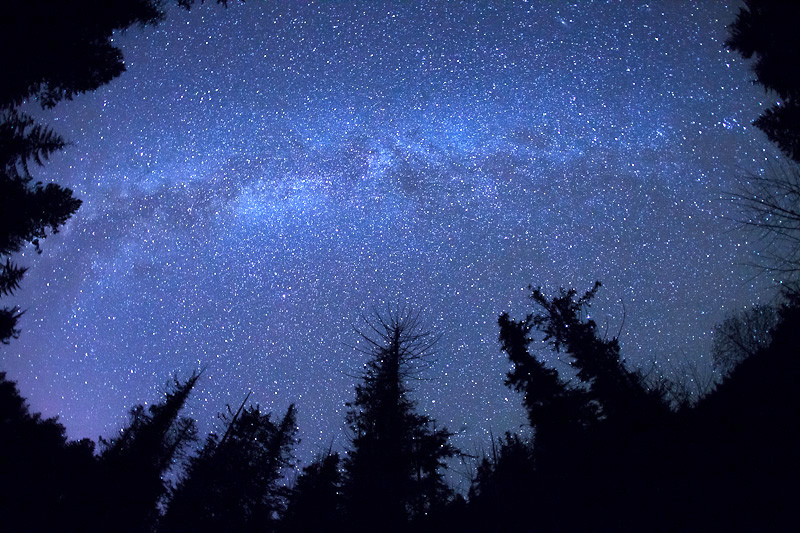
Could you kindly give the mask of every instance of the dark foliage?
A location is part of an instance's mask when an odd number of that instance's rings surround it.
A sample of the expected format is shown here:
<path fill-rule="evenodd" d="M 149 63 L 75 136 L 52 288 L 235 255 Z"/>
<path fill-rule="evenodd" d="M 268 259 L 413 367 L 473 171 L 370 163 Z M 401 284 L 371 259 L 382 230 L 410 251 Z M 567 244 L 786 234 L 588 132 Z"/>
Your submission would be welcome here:
<path fill-rule="evenodd" d="M 44 419 L 37 413 L 31 414 L 25 401 L 19 394 L 15 383 L 6 379 L 6 373 L 0 373 L 0 529 L 7 531 L 78 531 L 85 515 L 91 511 L 91 483 L 94 470 L 93 445 L 92 441 L 67 442 L 64 427 L 54 419 Z"/>
<path fill-rule="evenodd" d="M 661 388 L 625 364 L 617 338 L 603 338 L 587 311 L 600 283 L 582 295 L 562 288 L 553 298 L 533 288 L 535 311 L 518 321 L 505 314 L 499 316 L 500 343 L 512 366 L 505 383 L 520 393 L 534 434 L 530 441 L 508 432 L 480 463 L 467 500 L 454 496 L 441 475 L 447 460 L 457 455 L 448 431 L 416 411 L 409 384 L 425 366 L 435 340 L 411 314 L 392 313 L 369 324 L 372 333 L 362 335 L 369 357 L 346 418 L 353 439 L 346 460 L 331 452 L 305 468 L 292 491 L 283 486 L 297 434 L 294 405 L 277 423 L 257 406 L 227 412 L 224 435 L 210 434 L 198 454 L 188 459 L 188 445 L 196 440 L 195 421 L 180 414 L 200 374 L 174 383 L 160 404 L 132 408 L 128 427 L 116 439 L 102 440 L 98 457 L 90 441 L 68 442 L 63 425 L 30 412 L 15 384 L 0 372 L 0 528 L 4 531 L 366 531 L 717 531 L 779 531 L 796 529 L 796 505 L 800 495 L 800 357 L 800 296 L 788 291 L 780 308 L 757 308 L 721 324 L 712 355 L 726 375 L 718 387 L 694 404 L 671 405 Z M 18 290 L 25 271 L 10 256 L 58 231 L 81 204 L 68 189 L 35 181 L 29 169 L 64 147 L 63 139 L 16 109 L 29 98 L 46 108 L 105 84 L 125 70 L 121 52 L 113 44 L 113 32 L 156 23 L 164 17 L 164 0 L 130 0 L 111 2 L 31 0 L 6 3 L 0 22 L 0 71 L 4 76 L 0 96 L 0 297 Z M 755 61 L 756 82 L 782 99 L 755 122 L 788 156 L 800 162 L 800 40 L 795 28 L 800 7 L 792 2 L 747 0 L 732 28 L 728 46 Z M 788 180 L 765 178 L 752 201 L 756 224 L 789 244 L 790 253 L 781 257 L 790 271 L 797 271 L 797 172 Z M 537 340 L 564 355 L 571 368 L 561 373 L 530 352 Z M 0 309 L 0 342 L 18 336 L 19 309 Z M 184 460 L 187 466 L 176 487 L 167 481 L 174 466 Z M 190 9 L 197 0 L 175 0 L 179 6 Z"/>
<path fill-rule="evenodd" d="M 492 443 L 493 448 L 491 455 L 482 459 L 469 492 L 468 527 L 473 531 L 506 531 L 519 530 L 522 522 L 519 515 L 520 510 L 527 509 L 535 502 L 540 502 L 535 491 L 537 473 L 534 467 L 533 446 L 516 435 L 506 433 L 504 439 Z M 528 527 L 532 527 L 534 520 L 529 520 Z"/>
<path fill-rule="evenodd" d="M 531 296 L 541 311 L 517 323 L 504 314 L 499 319 L 501 344 L 513 365 L 506 384 L 521 391 L 535 435 L 531 445 L 509 434 L 480 465 L 470 495 L 467 530 L 572 531 L 639 531 L 644 527 L 650 531 L 785 530 L 793 519 L 792 505 L 800 494 L 796 482 L 800 468 L 800 396 L 796 388 L 800 367 L 796 353 L 800 339 L 800 299 L 790 295 L 775 321 L 774 313 L 767 321 L 774 325 L 770 335 L 752 340 L 748 333 L 752 321 L 766 318 L 761 307 L 737 321 L 738 328 L 722 325 L 727 341 L 716 346 L 720 358 L 735 362 L 724 381 L 697 403 L 670 407 L 660 388 L 650 387 L 642 374 L 625 368 L 616 339 L 602 339 L 585 311 L 599 284 L 578 299 L 571 289 L 548 299 L 536 288 Z M 576 383 L 562 377 L 529 353 L 532 329 L 538 329 L 549 346 L 568 355 Z M 533 507 L 526 513 L 515 512 L 526 504 Z"/>
<path fill-rule="evenodd" d="M 729 48 L 738 52 L 747 59 L 756 57 L 752 69 L 756 76 L 756 82 L 767 90 L 775 92 L 782 102 L 767 109 L 754 123 L 760 129 L 789 157 L 800 163 L 800 72 L 797 67 L 800 63 L 800 33 L 796 32 L 800 20 L 800 3 L 782 0 L 745 0 L 745 7 L 741 8 L 734 23 L 730 27 L 730 35 L 726 43 Z"/>
<path fill-rule="evenodd" d="M 538 288 L 532 290 L 531 298 L 539 311 L 517 322 L 504 313 L 499 319 L 501 345 L 513 366 L 506 379 L 507 385 L 521 392 L 535 436 L 529 460 L 524 458 L 524 445 L 509 437 L 500 449 L 505 453 L 482 465 L 473 493 L 478 497 L 476 505 L 495 510 L 484 522 L 514 521 L 501 511 L 503 506 L 485 504 L 490 494 L 525 494 L 547 510 L 523 522 L 514 522 L 518 527 L 541 530 L 577 530 L 590 528 L 628 529 L 628 523 L 648 509 L 653 490 L 643 490 L 654 465 L 648 459 L 649 454 L 661 449 L 661 428 L 668 426 L 671 413 L 666 400 L 660 392 L 650 389 L 641 373 L 627 368 L 620 355 L 617 338 L 605 339 L 598 335 L 596 323 L 588 317 L 587 309 L 601 284 L 597 283 L 580 298 L 575 291 L 562 289 L 550 299 Z M 555 352 L 565 354 L 572 371 L 565 377 L 529 352 L 534 329 L 542 333 L 541 342 L 548 344 Z M 505 473 L 502 463 L 513 459 L 521 471 L 533 469 L 535 473 L 525 487 Z M 627 500 L 636 510 L 622 515 L 616 501 Z M 574 506 L 585 510 L 582 514 L 568 513 Z"/>
<path fill-rule="evenodd" d="M 270 414 L 261 412 L 258 406 L 245 408 L 244 403 L 237 413 L 229 412 L 225 418 L 228 427 L 222 437 L 211 433 L 199 454 L 190 459 L 185 473 L 172 495 L 160 529 L 171 532 L 224 531 L 271 531 L 277 529 L 276 516 L 284 510 L 287 493 L 279 483 L 284 468 L 292 466 L 292 448 L 296 441 L 295 407 L 291 405 L 277 426 L 271 419 Z"/>
<path fill-rule="evenodd" d="M 73 198 L 72 191 L 51 183 L 46 185 L 35 182 L 29 172 L 29 164 L 33 162 L 40 165 L 51 155 L 64 146 L 64 141 L 50 129 L 34 124 L 31 118 L 10 110 L 0 116 L 0 262 L 0 296 L 10 295 L 18 288 L 26 270 L 11 261 L 10 256 L 22 249 L 25 244 L 32 243 L 40 253 L 39 241 L 49 233 L 55 233 L 80 206 L 80 200 Z M 0 308 L 0 342 L 6 343 L 19 335 L 17 322 L 22 313 L 14 308 Z"/>
<path fill-rule="evenodd" d="M 329 452 L 304 468 L 291 493 L 288 507 L 281 525 L 281 530 L 288 532 L 338 531 L 344 529 L 342 496 L 341 491 L 342 476 L 340 470 L 340 459 L 339 454 Z"/>
<path fill-rule="evenodd" d="M 690 461 L 694 469 L 693 482 L 698 495 L 704 495 L 705 520 L 716 528 L 738 530 L 789 531 L 796 523 L 796 503 L 800 497 L 800 454 L 800 391 L 796 385 L 800 380 L 800 360 L 797 349 L 800 344 L 800 299 L 790 295 L 780 309 L 777 323 L 771 332 L 771 342 L 740 362 L 714 392 L 703 399 L 687 417 L 687 436 L 692 438 Z"/>
<path fill-rule="evenodd" d="M 104 524 L 114 523 L 116 531 L 146 531 L 154 526 L 158 517 L 158 506 L 167 493 L 166 474 L 183 455 L 188 445 L 196 440 L 196 425 L 193 419 L 179 415 L 200 374 L 195 373 L 183 383 L 175 379 L 164 400 L 145 409 L 141 404 L 131 409 L 129 423 L 117 438 L 109 440 L 101 439 L 102 450 L 99 459 L 99 483 L 98 506 L 103 512 L 98 518 L 98 529 L 102 529 Z"/>
<path fill-rule="evenodd" d="M 372 335 L 362 334 L 362 339 L 367 343 L 370 359 L 362 376 L 362 383 L 356 387 L 356 398 L 349 406 L 347 422 L 352 432 L 352 448 L 345 462 L 346 475 L 344 488 L 349 525 L 357 530 L 402 530 L 412 522 L 421 522 L 427 514 L 436 514 L 446 503 L 450 493 L 441 473 L 445 460 L 458 453 L 449 443 L 450 434 L 446 429 L 438 428 L 429 416 L 418 414 L 410 397 L 406 381 L 418 375 L 431 353 L 436 338 L 421 329 L 416 315 L 396 311 L 385 317 L 377 316 L 375 323 L 369 324 Z"/>
<path fill-rule="evenodd" d="M 124 31 L 134 26 L 147 26 L 156 24 L 164 19 L 165 0 L 117 0 L 109 2 L 97 2 L 93 0 L 15 0 L 4 3 L 0 23 L 0 65 L 5 81 L 0 86 L 0 108 L 16 107 L 27 99 L 35 99 L 44 108 L 52 107 L 62 100 L 97 89 L 120 75 L 125 69 L 121 50 L 113 44 L 114 32 Z M 176 0 L 177 5 L 188 9 L 198 0 Z M 222 4 L 227 4 L 227 0 L 216 0 Z"/>
<path fill-rule="evenodd" d="M 173 489 L 166 481 L 170 467 L 185 458 L 188 443 L 194 439 L 194 421 L 179 415 L 198 376 L 174 384 L 163 401 L 147 409 L 134 407 L 128 428 L 116 439 L 102 442 L 101 454 L 94 458 L 91 442 L 68 443 L 62 425 L 29 413 L 14 384 L 0 374 L 0 518 L 4 530 L 15 531 L 331 531 L 636 531 L 787 530 L 794 519 L 800 471 L 800 395 L 795 384 L 800 380 L 800 297 L 790 294 L 779 309 L 769 337 L 744 356 L 736 342 L 726 348 L 736 351 L 737 362 L 720 385 L 697 403 L 671 407 L 660 393 L 651 391 L 642 375 L 625 367 L 615 339 L 602 339 L 585 311 L 598 286 L 579 298 L 574 291 L 562 291 L 549 299 L 538 289 L 532 295 L 540 310 L 518 322 L 503 314 L 500 320 L 502 346 L 514 364 L 506 383 L 522 392 L 535 435 L 529 441 L 511 433 L 493 443 L 491 453 L 480 462 L 467 499 L 453 496 L 440 474 L 446 460 L 456 454 L 446 430 L 437 429 L 429 417 L 416 413 L 406 382 L 417 375 L 434 341 L 410 317 L 395 315 L 378 322 L 368 343 L 370 358 L 347 417 L 353 436 L 351 451 L 343 462 L 331 451 L 306 467 L 291 490 L 284 486 L 296 433 L 294 406 L 278 422 L 252 405 L 224 415 L 225 433 L 208 437 Z M 534 330 L 572 361 L 571 380 L 548 367 L 530 353 Z"/>
<path fill-rule="evenodd" d="M 154 24 L 163 18 L 159 0 L 128 0 L 121 2 L 96 2 L 85 0 L 66 2 L 55 0 L 10 1 L 4 5 L 0 26 L 0 48 L 7 51 L 0 60 L 0 68 L 7 77 L 0 94 L 0 107 L 15 106 L 32 97 L 38 100 L 43 107 L 51 107 L 63 99 L 70 99 L 78 94 L 94 90 L 118 76 L 124 71 L 122 52 L 110 42 L 113 32 L 126 29 L 134 25 Z"/>
<path fill-rule="evenodd" d="M 53 107 L 57 102 L 97 88 L 121 74 L 124 69 L 122 52 L 111 43 L 112 33 L 132 26 L 155 23 L 163 17 L 160 0 L 136 0 L 111 2 L 40 0 L 13 1 L 4 3 L 0 20 L 0 70 L 4 75 L 0 87 L 0 236 L 0 278 L 1 296 L 17 289 L 25 271 L 10 261 L 10 255 L 20 251 L 25 244 L 32 243 L 40 253 L 39 241 L 49 233 L 54 233 L 77 211 L 81 202 L 73 197 L 72 190 L 51 183 L 34 182 L 29 170 L 31 160 L 40 165 L 51 155 L 65 146 L 63 139 L 50 129 L 35 123 L 31 117 L 18 112 L 17 107 L 28 99 L 35 99 L 45 108 Z M 21 312 L 14 308 L 1 308 L 0 313 L 0 342 L 6 343 L 20 334 L 17 325 Z"/>
<path fill-rule="evenodd" d="M 51 108 L 61 101 L 96 89 L 120 75 L 125 69 L 121 50 L 113 44 L 113 33 L 133 27 L 156 24 L 164 18 L 165 0 L 120 0 L 99 2 L 92 0 L 13 0 L 3 3 L 0 13 L 0 70 L 3 79 L 0 85 L 0 296 L 9 294 L 18 288 L 25 271 L 9 259 L 29 242 L 41 253 L 39 242 L 50 233 L 56 233 L 82 204 L 69 189 L 55 184 L 35 181 L 29 171 L 30 161 L 41 165 L 53 153 L 64 148 L 64 140 L 48 127 L 35 123 L 31 117 L 18 111 L 19 106 L 29 100 L 37 101 L 43 108 Z M 19 335 L 18 321 L 22 314 L 17 308 L 0 308 L 0 342 L 5 343 Z M 197 0 L 177 0 L 177 4 L 188 10 Z M 216 0 L 223 5 L 227 0 Z"/>

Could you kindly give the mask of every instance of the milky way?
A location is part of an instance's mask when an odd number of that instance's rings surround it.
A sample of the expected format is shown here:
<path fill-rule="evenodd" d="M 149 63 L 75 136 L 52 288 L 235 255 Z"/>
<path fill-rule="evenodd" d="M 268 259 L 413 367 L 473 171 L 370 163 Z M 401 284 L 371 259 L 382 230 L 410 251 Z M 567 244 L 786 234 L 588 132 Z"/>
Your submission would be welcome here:
<path fill-rule="evenodd" d="M 757 243 L 728 220 L 733 210 L 724 193 L 735 190 L 743 172 L 759 170 L 776 152 L 750 123 L 769 102 L 740 58 L 723 47 L 727 28 L 739 6 L 714 2 L 612 3 L 522 2 L 317 2 L 252 2 L 224 8 L 205 4 L 188 13 L 174 8 L 159 27 L 136 28 L 114 38 L 125 54 L 127 71 L 108 86 L 38 114 L 72 143 L 35 175 L 71 187 L 85 203 L 60 234 L 47 238 L 41 257 L 29 250 L 20 260 L 31 268 L 15 301 L 25 309 L 20 339 L 0 349 L 1 362 L 36 411 L 60 416 L 71 438 L 110 436 L 123 425 L 130 405 L 157 400 L 170 376 L 208 367 L 189 406 L 204 431 L 215 428 L 215 414 L 253 390 L 252 399 L 273 411 L 298 403 L 302 459 L 329 445 L 347 446 L 342 416 L 365 356 L 354 350 L 361 315 L 402 305 L 418 310 L 423 322 L 441 337 L 428 379 L 414 384 L 420 408 L 457 433 L 456 444 L 470 451 L 524 422 L 519 396 L 502 386 L 508 363 L 498 346 L 496 318 L 504 310 L 518 317 L 530 311 L 527 285 L 589 287 L 597 279 L 604 283 L 593 315 L 608 335 L 620 334 L 623 353 L 630 364 L 670 369 L 686 360 L 705 364 L 713 326 L 729 312 L 771 297 L 773 282 L 747 267 Z"/>

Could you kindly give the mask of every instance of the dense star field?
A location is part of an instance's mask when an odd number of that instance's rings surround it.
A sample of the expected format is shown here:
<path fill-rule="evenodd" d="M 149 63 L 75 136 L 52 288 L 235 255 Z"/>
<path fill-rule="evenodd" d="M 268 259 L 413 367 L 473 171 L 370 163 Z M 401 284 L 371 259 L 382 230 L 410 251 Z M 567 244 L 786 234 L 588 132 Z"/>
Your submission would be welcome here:
<path fill-rule="evenodd" d="M 611 336 L 619 334 L 623 354 L 630 363 L 670 374 L 687 360 L 706 372 L 712 329 L 727 313 L 773 297 L 774 281 L 747 266 L 759 244 L 728 218 L 737 214 L 725 193 L 736 190 L 744 176 L 775 161 L 776 151 L 750 123 L 769 102 L 738 55 L 725 49 L 724 41 L 739 4 L 716 2 L 588 3 L 556 2 L 259 2 L 169 10 L 167 21 L 155 27 L 136 28 L 114 38 L 125 54 L 127 72 L 108 85 L 46 111 L 29 108 L 73 143 L 34 175 L 72 188 L 85 204 L 59 234 L 45 240 L 41 257 L 30 249 L 19 262 L 31 267 L 13 302 L 25 309 L 20 339 L 0 348 L 3 366 L 36 411 L 60 416 L 71 438 L 110 436 L 123 426 L 129 406 L 158 400 L 170 376 L 208 367 L 188 405 L 204 431 L 215 428 L 215 414 L 253 390 L 252 400 L 279 412 L 296 401 L 304 461 L 318 450 L 348 445 L 342 418 L 366 356 L 357 351 L 361 316 L 403 305 L 419 312 L 421 321 L 441 337 L 433 364 L 416 387 L 419 408 L 458 434 L 453 443 L 469 452 L 488 443 L 489 434 L 518 429 L 525 419 L 518 397 L 502 385 L 508 363 L 497 342 L 497 316 L 505 310 L 518 318 L 530 310 L 527 286 L 589 288 L 596 279 L 604 284 L 594 311 Z"/>

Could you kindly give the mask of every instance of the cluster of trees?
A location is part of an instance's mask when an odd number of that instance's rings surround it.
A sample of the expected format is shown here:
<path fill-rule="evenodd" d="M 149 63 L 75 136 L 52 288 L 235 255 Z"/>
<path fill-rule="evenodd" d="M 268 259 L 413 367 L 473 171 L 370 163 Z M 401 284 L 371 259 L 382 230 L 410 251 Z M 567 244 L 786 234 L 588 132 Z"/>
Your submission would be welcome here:
<path fill-rule="evenodd" d="M 377 317 L 364 335 L 370 356 L 346 413 L 350 444 L 343 454 L 330 450 L 300 471 L 293 486 L 285 483 L 296 464 L 293 453 L 297 431 L 294 405 L 279 418 L 246 401 L 222 415 L 222 430 L 200 441 L 195 422 L 182 411 L 202 372 L 172 383 L 160 403 L 132 408 L 127 426 L 115 439 L 69 442 L 60 423 L 31 413 L 15 385 L 0 372 L 0 525 L 7 531 L 193 531 L 452 530 L 463 531 L 664 530 L 783 530 L 792 524 L 800 490 L 800 397 L 795 385 L 800 377 L 800 291 L 787 289 L 779 306 L 760 306 L 725 321 L 717 331 L 712 355 L 724 378 L 697 401 L 686 402 L 669 382 L 628 367 L 616 338 L 603 337 L 586 312 L 600 284 L 583 294 L 563 289 L 551 296 L 532 288 L 533 311 L 518 320 L 505 313 L 498 318 L 500 344 L 511 365 L 505 384 L 520 393 L 532 431 L 530 438 L 509 432 L 492 444 L 491 454 L 477 459 L 474 479 L 466 498 L 453 492 L 442 475 L 449 462 L 463 456 L 450 442 L 451 433 L 417 410 L 410 385 L 429 359 L 435 339 L 422 328 L 416 315 L 400 312 Z M 0 56 L 0 188 L 0 297 L 16 291 L 25 272 L 10 257 L 59 229 L 81 204 L 67 188 L 35 181 L 29 169 L 65 146 L 59 135 L 19 110 L 23 101 L 36 100 L 45 108 L 106 83 L 124 71 L 121 54 L 110 41 L 113 30 L 157 23 L 164 15 L 162 0 L 131 0 L 111 2 L 32 0 L 3 7 L 10 16 L 0 17 L 0 42 L 19 53 Z M 756 123 L 796 163 L 799 159 L 798 82 L 797 9 L 792 3 L 747 1 L 731 29 L 730 47 L 748 57 L 755 56 L 758 82 L 781 97 L 781 104 L 766 111 Z M 798 243 L 797 171 L 788 177 L 767 177 L 763 194 L 749 197 L 753 223 L 790 244 Z M 18 336 L 19 309 L 0 307 L 0 342 Z M 547 364 L 532 348 L 545 345 L 564 356 L 570 367 L 561 371 Z M 783 256 L 783 267 L 797 272 L 796 245 Z M 177 4 L 189 9 L 195 0 L 177 0 Z M 31 43 L 31 34 L 50 37 Z"/>
<path fill-rule="evenodd" d="M 222 415 L 222 429 L 199 442 L 195 422 L 181 412 L 201 373 L 173 382 L 163 400 L 147 408 L 140 405 L 131 409 L 128 424 L 115 439 L 101 439 L 96 452 L 92 441 L 68 442 L 62 425 L 29 412 L 15 385 L 0 374 L 0 512 L 4 529 L 11 531 L 265 531 L 499 531 L 616 531 L 649 529 L 654 531 L 777 530 L 793 521 L 800 473 L 800 394 L 796 387 L 800 372 L 796 349 L 800 342 L 800 298 L 789 296 L 778 308 L 760 308 L 729 319 L 719 330 L 716 348 L 725 378 L 697 402 L 680 401 L 670 384 L 630 368 L 621 357 L 618 339 L 602 337 L 587 311 L 600 283 L 582 295 L 563 289 L 550 298 L 536 288 L 531 295 L 535 310 L 519 320 L 502 313 L 498 320 L 500 344 L 511 365 L 505 384 L 520 393 L 533 436 L 508 433 L 493 443 L 490 455 L 468 459 L 450 443 L 451 434 L 416 409 L 411 383 L 425 367 L 435 340 L 411 313 L 390 313 L 372 322 L 367 340 L 370 356 L 346 411 L 350 445 L 343 455 L 330 449 L 292 478 L 297 429 L 294 404 L 279 418 L 246 401 Z M 466 498 L 450 489 L 443 475 L 451 459 L 475 460 L 475 475 Z M 532 349 L 547 344 L 569 362 L 567 370 L 557 371 Z"/>
<path fill-rule="evenodd" d="M 753 59 L 752 70 L 755 76 L 754 83 L 764 88 L 766 93 L 777 100 L 753 122 L 786 156 L 786 161 L 774 164 L 765 170 L 743 176 L 739 191 L 733 195 L 740 205 L 739 222 L 756 230 L 761 246 L 754 264 L 787 281 L 797 283 L 800 269 L 800 146 L 800 34 L 795 29 L 800 16 L 800 3 L 777 0 L 746 0 L 730 29 L 727 46 L 748 59 Z"/>
<path fill-rule="evenodd" d="M 347 526 L 349 530 L 372 531 L 378 524 L 383 531 L 402 531 L 409 527 L 422 528 L 443 516 L 454 495 L 442 476 L 448 459 L 459 453 L 449 442 L 450 433 L 427 416 L 417 412 L 407 382 L 424 367 L 434 340 L 411 314 L 391 313 L 371 323 L 373 335 L 364 335 L 370 354 L 353 402 L 348 404 L 347 425 L 351 433 L 351 446 L 344 460 L 332 449 L 304 468 L 293 487 L 286 486 L 287 471 L 295 466 L 293 448 L 297 441 L 294 405 L 278 420 L 245 400 L 237 410 L 222 414 L 224 431 L 208 435 L 203 444 L 190 453 L 198 439 L 195 421 L 181 414 L 186 401 L 202 374 L 196 372 L 183 382 L 176 378 L 162 401 L 145 409 L 141 404 L 131 409 L 128 424 L 115 439 L 101 439 L 97 454 L 91 441 L 68 442 L 63 427 L 57 421 L 30 414 L 14 383 L 0 376 L 0 515 L 4 527 L 11 531 L 159 531 L 168 532 L 223 531 L 318 531 Z M 175 483 L 168 482 L 169 474 L 177 462 L 183 465 Z"/>
<path fill-rule="evenodd" d="M 550 299 L 535 288 L 531 297 L 538 310 L 517 321 L 504 314 L 499 319 L 501 345 L 513 366 L 505 383 L 520 392 L 535 436 L 527 441 L 510 433 L 481 464 L 469 495 L 468 516 L 476 531 L 501 530 L 544 531 L 640 531 L 782 530 L 793 522 L 800 470 L 800 395 L 796 387 L 800 366 L 797 355 L 800 327 L 800 300 L 790 294 L 778 308 L 759 307 L 728 319 L 716 332 L 715 351 L 724 379 L 695 403 L 686 400 L 671 383 L 629 368 L 621 358 L 617 338 L 602 338 L 586 312 L 599 284 L 579 298 L 574 290 L 562 290 Z M 532 344 L 544 342 L 565 356 L 570 371 L 559 372 L 531 353 Z M 518 512 L 526 505 L 532 510 L 527 514 Z"/>

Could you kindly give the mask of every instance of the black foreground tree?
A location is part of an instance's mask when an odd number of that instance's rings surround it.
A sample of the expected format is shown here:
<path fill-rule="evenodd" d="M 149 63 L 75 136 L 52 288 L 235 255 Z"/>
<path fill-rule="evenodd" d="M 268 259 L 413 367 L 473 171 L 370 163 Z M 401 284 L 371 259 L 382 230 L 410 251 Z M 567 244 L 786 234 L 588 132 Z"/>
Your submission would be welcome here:
<path fill-rule="evenodd" d="M 730 35 L 726 43 L 729 48 L 738 52 L 746 59 L 755 58 L 752 69 L 756 76 L 755 82 L 766 90 L 776 93 L 781 101 L 766 110 L 754 123 L 790 158 L 800 164 L 800 69 L 800 34 L 797 30 L 800 19 L 800 3 L 786 0 L 745 0 L 745 6 L 741 8 L 734 22 L 730 27 Z"/>
<path fill-rule="evenodd" d="M 601 286 L 597 281 L 591 289 L 578 298 L 575 289 L 566 290 L 562 288 L 556 296 L 547 297 L 540 288 L 532 288 L 531 298 L 539 310 L 520 321 L 511 320 L 505 312 L 499 318 L 501 348 L 506 352 L 513 367 L 507 377 L 506 384 L 524 393 L 524 400 L 531 423 L 537 430 L 537 439 L 541 439 L 553 425 L 568 426 L 572 429 L 586 428 L 599 423 L 637 427 L 646 427 L 655 419 L 669 412 L 668 404 L 660 391 L 651 389 L 641 371 L 629 369 L 620 355 L 620 347 L 617 338 L 602 338 L 594 321 L 588 315 L 589 304 Z M 557 370 L 547 366 L 529 353 L 528 349 L 533 340 L 530 334 L 534 328 L 543 334 L 542 342 L 546 343 L 557 353 L 564 352 L 569 358 L 568 364 L 575 372 L 579 385 L 570 384 L 567 379 L 561 378 Z"/>
<path fill-rule="evenodd" d="M 499 501 L 488 521 L 529 530 L 624 530 L 642 526 L 639 521 L 656 512 L 658 491 L 673 491 L 674 481 L 668 468 L 672 438 L 665 429 L 671 424 L 672 412 L 663 390 L 650 386 L 641 372 L 629 369 L 621 357 L 618 339 L 601 336 L 596 323 L 589 317 L 588 308 L 600 287 L 599 281 L 581 297 L 575 290 L 560 289 L 556 295 L 548 297 L 538 288 L 532 289 L 531 298 L 537 309 L 518 322 L 504 313 L 499 318 L 501 347 L 513 365 L 505 380 L 508 386 L 523 393 L 523 399 L 534 434 L 528 469 L 535 473 L 528 484 L 522 484 L 505 465 L 514 463 L 516 471 L 526 471 L 525 444 L 510 437 L 500 444 L 502 453 L 493 461 L 484 462 L 473 491 L 484 510 L 491 509 L 485 502 Z M 539 342 L 566 356 L 568 367 L 561 373 L 531 353 L 535 329 L 540 333 Z M 502 503 L 521 500 L 534 501 L 540 510 L 523 515 Z M 660 463 L 652 461 L 653 454 L 660 456 Z"/>
<path fill-rule="evenodd" d="M 97 508 L 102 511 L 95 516 L 97 530 L 103 530 L 113 525 L 114 530 L 136 532 L 147 531 L 153 528 L 159 516 L 158 506 L 166 496 L 168 488 L 166 476 L 176 462 L 183 457 L 189 444 L 195 441 L 197 437 L 195 420 L 180 414 L 201 373 L 195 371 L 187 380 L 182 382 L 175 378 L 163 401 L 146 408 L 140 404 L 131 409 L 129 425 L 121 431 L 119 437 L 109 440 L 101 439 L 102 450 L 98 460 L 98 479 Z"/>
<path fill-rule="evenodd" d="M 338 453 L 329 451 L 304 468 L 291 492 L 287 509 L 281 523 L 280 531 L 288 532 L 338 531 L 344 530 L 343 511 L 341 489 L 342 475 L 340 471 L 340 457 Z"/>
<path fill-rule="evenodd" d="M 59 102 L 96 89 L 108 83 L 125 71 L 122 51 L 113 44 L 113 34 L 136 26 L 143 27 L 157 24 L 165 19 L 168 0 L 117 0 L 110 2 L 99 2 L 92 0 L 13 0 L 3 3 L 0 14 L 0 70 L 3 74 L 3 82 L 0 86 L 0 109 L 15 108 L 27 100 L 33 100 L 44 108 L 52 108 Z M 174 0 L 179 7 L 189 9 L 202 0 Z M 217 0 L 218 4 L 227 5 L 228 0 Z"/>
<path fill-rule="evenodd" d="M 44 185 L 40 182 L 34 182 L 29 170 L 29 165 L 35 163 L 39 164 L 64 146 L 63 140 L 51 130 L 34 124 L 33 120 L 12 110 L 0 114 L 0 297 L 10 295 L 17 290 L 26 270 L 11 261 L 11 255 L 21 251 L 30 242 L 40 254 L 39 240 L 47 236 L 48 232 L 55 233 L 79 207 L 81 202 L 72 196 L 72 191 L 52 183 Z M 0 311 L 0 342 L 5 343 L 19 335 L 17 323 L 22 313 L 16 308 L 2 307 Z"/>
<path fill-rule="evenodd" d="M 368 322 L 369 332 L 361 332 L 361 337 L 368 347 L 362 350 L 370 356 L 362 376 L 362 381 L 356 388 L 356 399 L 348 404 L 347 423 L 352 433 L 352 444 L 346 461 L 344 490 L 347 519 L 352 529 L 359 531 L 401 531 L 416 523 L 415 527 L 426 527 L 425 518 L 440 513 L 450 497 L 450 491 L 444 481 L 441 470 L 446 467 L 445 461 L 458 453 L 449 443 L 450 433 L 444 428 L 437 428 L 433 418 L 416 412 L 415 403 L 410 397 L 409 381 L 416 378 L 429 363 L 436 337 L 422 329 L 417 315 L 404 311 L 395 311 L 383 316 L 377 314 L 373 322 Z"/>
<path fill-rule="evenodd" d="M 756 230 L 761 248 L 757 253 L 756 265 L 780 277 L 784 283 L 796 284 L 800 266 L 800 68 L 800 33 L 796 30 L 800 22 L 800 3 L 780 0 L 746 0 L 729 29 L 728 48 L 741 54 L 744 58 L 753 59 L 752 69 L 755 75 L 755 81 L 769 93 L 776 95 L 780 101 L 766 110 L 754 123 L 791 161 L 772 165 L 757 173 L 749 173 L 744 176 L 739 191 L 733 194 L 733 199 L 743 208 L 739 222 Z"/>
<path fill-rule="evenodd" d="M 64 148 L 66 142 L 50 128 L 34 122 L 31 116 L 21 112 L 20 107 L 27 101 L 35 102 L 43 108 L 52 108 L 59 102 L 96 89 L 120 75 L 125 69 L 121 50 L 113 44 L 113 33 L 133 27 L 154 25 L 165 18 L 165 0 L 119 0 L 98 2 L 94 0 L 9 0 L 0 7 L 0 120 L 0 297 L 9 295 L 18 289 L 26 270 L 11 260 L 11 256 L 21 251 L 30 242 L 40 254 L 39 241 L 49 234 L 56 233 L 82 204 L 70 189 L 35 179 L 28 168 L 33 163 L 40 165 L 52 154 Z M 6 343 L 19 335 L 18 321 L 23 312 L 14 307 L 0 307 L 0 342 Z M 179 6 L 189 9 L 197 0 L 176 0 Z M 223 5 L 228 0 L 216 0 Z"/>
<path fill-rule="evenodd" d="M 293 447 L 297 441 L 295 436 L 297 432 L 295 406 L 291 405 L 281 420 L 275 423 L 269 413 L 262 413 L 259 406 L 244 407 L 244 402 L 236 414 L 230 410 L 221 418 L 227 422 L 225 432 L 221 437 L 213 433 L 209 435 L 201 451 L 189 460 L 185 473 L 172 494 L 160 530 L 167 532 L 228 531 L 246 532 L 251 531 L 274 531 L 277 527 L 277 516 L 285 509 L 286 491 L 280 483 L 285 468 L 293 467 Z"/>
<path fill-rule="evenodd" d="M 796 292 L 787 292 L 775 310 L 767 340 L 761 340 L 754 345 L 755 350 L 742 358 L 744 352 L 735 342 L 726 345 L 734 354 L 729 358 L 736 363 L 713 392 L 700 400 L 687 416 L 688 428 L 684 433 L 693 440 L 689 463 L 698 472 L 691 481 L 696 494 L 705 496 L 703 508 L 707 524 L 715 529 L 733 531 L 788 531 L 796 529 L 797 502 L 800 497 L 800 453 L 800 389 L 796 386 L 800 378 L 800 359 L 797 354 L 800 343 L 800 298 Z"/>
<path fill-rule="evenodd" d="M 0 372 L 0 531 L 79 531 L 84 529 L 78 526 L 86 513 L 91 512 L 94 443 L 88 440 L 67 442 L 65 428 L 55 418 L 43 419 L 39 413 L 30 413 L 27 403 L 20 395 L 15 383 L 6 379 L 5 372 Z"/>

